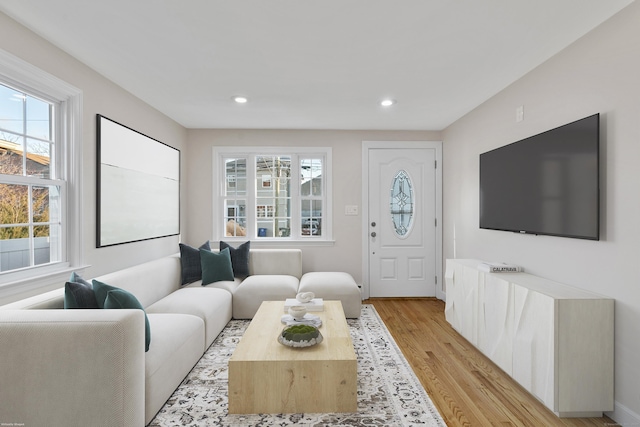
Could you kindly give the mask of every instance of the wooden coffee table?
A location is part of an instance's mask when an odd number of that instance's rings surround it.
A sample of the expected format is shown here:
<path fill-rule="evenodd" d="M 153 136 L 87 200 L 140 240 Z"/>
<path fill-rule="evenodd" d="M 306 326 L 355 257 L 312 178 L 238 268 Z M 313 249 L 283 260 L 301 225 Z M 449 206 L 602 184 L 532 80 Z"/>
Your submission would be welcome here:
<path fill-rule="evenodd" d="M 357 412 L 357 366 L 355 352 L 341 302 L 337 301 L 324 301 L 324 311 L 311 313 L 319 316 L 323 323 L 320 329 L 324 339 L 320 344 L 305 348 L 290 348 L 279 343 L 276 339 L 284 327 L 280 320 L 284 312 L 284 301 L 266 301 L 261 305 L 229 361 L 228 385 L 229 391 L 229 413 L 243 414 L 254 413 L 314 413 Z"/>

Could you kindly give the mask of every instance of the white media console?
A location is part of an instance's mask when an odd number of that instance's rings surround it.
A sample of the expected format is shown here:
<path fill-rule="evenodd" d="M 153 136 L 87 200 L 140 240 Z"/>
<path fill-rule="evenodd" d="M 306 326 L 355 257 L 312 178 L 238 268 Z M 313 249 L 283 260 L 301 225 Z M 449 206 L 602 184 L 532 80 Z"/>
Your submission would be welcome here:
<path fill-rule="evenodd" d="M 477 265 L 482 261 L 463 259 L 447 259 L 446 264 L 446 301 L 445 316 L 453 328 L 557 415 L 561 417 L 593 417 L 614 409 L 614 300 L 525 273 L 486 273 L 479 270 Z"/>

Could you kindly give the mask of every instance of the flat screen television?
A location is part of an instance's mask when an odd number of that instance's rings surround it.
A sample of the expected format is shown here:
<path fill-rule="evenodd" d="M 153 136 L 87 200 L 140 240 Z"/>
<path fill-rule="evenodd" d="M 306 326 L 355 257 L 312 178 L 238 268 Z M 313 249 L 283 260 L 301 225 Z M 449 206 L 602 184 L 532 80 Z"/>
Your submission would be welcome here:
<path fill-rule="evenodd" d="M 480 228 L 487 229 L 595 240 L 599 240 L 599 114 L 590 116 L 528 138 L 481 154 L 480 161 Z"/>

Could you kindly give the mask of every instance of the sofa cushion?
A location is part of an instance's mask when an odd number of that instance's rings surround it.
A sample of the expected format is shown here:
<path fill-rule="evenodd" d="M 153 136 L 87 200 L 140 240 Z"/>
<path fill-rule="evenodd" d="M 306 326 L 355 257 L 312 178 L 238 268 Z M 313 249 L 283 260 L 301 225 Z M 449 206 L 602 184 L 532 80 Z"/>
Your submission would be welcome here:
<path fill-rule="evenodd" d="M 205 332 L 203 320 L 196 316 L 185 314 L 170 314 L 150 313 L 148 317 L 154 333 L 154 339 L 149 352 L 145 353 L 145 425 L 149 423 L 170 397 L 181 382 L 205 352 L 204 341 Z"/>
<path fill-rule="evenodd" d="M 280 249 L 251 249 L 249 265 L 251 275 L 289 275 L 300 279 L 302 275 L 302 251 L 299 249 L 293 249 L 284 248 Z"/>
<path fill-rule="evenodd" d="M 147 308 L 147 313 L 168 313 L 189 314 L 197 316 L 203 320 L 205 325 L 205 347 L 208 348 L 231 318 L 232 314 L 232 297 L 231 293 L 225 290 L 213 287 L 192 287 L 188 286 L 180 289 L 160 300 Z"/>
<path fill-rule="evenodd" d="M 315 296 L 327 300 L 340 300 L 347 318 L 356 318 L 360 317 L 362 300 L 360 289 L 351 275 L 345 272 L 307 272 L 301 278 L 298 292 L 313 292 Z"/>
<path fill-rule="evenodd" d="M 201 281 L 188 285 L 186 288 L 195 287 L 200 287 L 205 286 L 208 288 L 216 288 L 225 290 L 233 295 L 238 287 L 242 282 L 242 280 L 235 277 L 233 281 L 220 281 L 205 285 L 203 285 Z"/>
<path fill-rule="evenodd" d="M 211 250 L 209 241 L 207 241 L 198 248 L 195 248 L 185 244 L 179 243 L 181 266 L 181 285 L 188 284 L 202 279 L 201 261 L 199 249 Z"/>
<path fill-rule="evenodd" d="M 252 319 L 263 301 L 279 300 L 283 301 L 288 298 L 293 298 L 296 296 L 299 283 L 298 278 L 288 275 L 253 275 L 245 279 L 236 290 L 232 298 L 233 308 L 233 317 L 236 319 Z"/>
<path fill-rule="evenodd" d="M 240 245 L 236 248 L 234 248 L 224 241 L 220 241 L 219 247 L 220 251 L 224 250 L 225 248 L 229 248 L 234 277 L 244 278 L 250 275 L 249 268 L 250 240 Z"/>
<path fill-rule="evenodd" d="M 145 308 L 163 298 L 169 294 L 180 288 L 181 272 L 180 256 L 177 252 L 176 254 L 164 257 L 140 264 L 129 267 L 96 277 L 94 279 L 118 288 L 126 290 L 135 295 L 138 300 L 141 304 Z"/>
<path fill-rule="evenodd" d="M 107 292 L 107 296 L 104 302 L 104 309 L 139 309 L 145 312 L 145 351 L 149 351 L 149 349 L 151 338 L 150 325 L 146 313 L 138 300 L 130 293 L 121 289 L 113 289 Z"/>
<path fill-rule="evenodd" d="M 219 281 L 233 281 L 234 278 L 229 249 L 227 248 L 217 253 L 204 249 L 200 249 L 202 272 L 202 286 Z"/>

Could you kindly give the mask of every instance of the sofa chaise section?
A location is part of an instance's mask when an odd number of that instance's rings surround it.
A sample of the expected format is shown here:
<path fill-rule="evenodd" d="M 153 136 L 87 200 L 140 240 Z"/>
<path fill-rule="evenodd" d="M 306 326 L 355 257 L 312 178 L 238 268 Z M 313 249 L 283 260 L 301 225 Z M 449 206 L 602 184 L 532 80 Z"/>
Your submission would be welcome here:
<path fill-rule="evenodd" d="M 145 424 L 144 400 L 145 368 L 144 330 L 144 314 L 139 310 L 0 310 L 0 417 L 2 421 L 19 423 L 26 426 L 89 426 L 93 425 L 140 426 Z M 87 390 L 91 390 L 91 400 L 86 399 Z"/>

